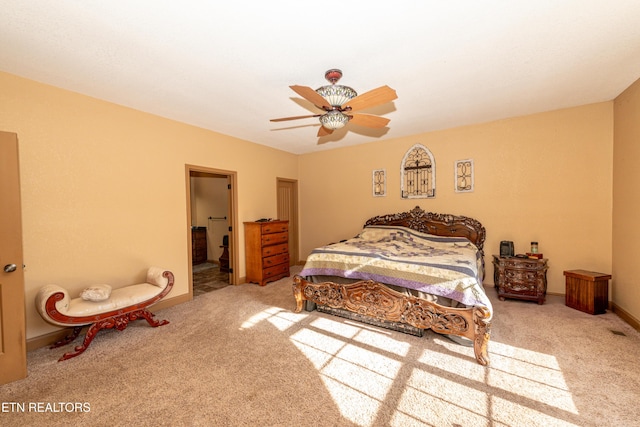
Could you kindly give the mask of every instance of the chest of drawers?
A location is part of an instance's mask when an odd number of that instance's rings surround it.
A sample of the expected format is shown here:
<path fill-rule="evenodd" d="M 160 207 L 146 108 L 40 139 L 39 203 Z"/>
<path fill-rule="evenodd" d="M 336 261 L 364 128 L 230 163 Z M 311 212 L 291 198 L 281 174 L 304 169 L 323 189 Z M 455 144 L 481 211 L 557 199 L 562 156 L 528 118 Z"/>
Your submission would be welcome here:
<path fill-rule="evenodd" d="M 548 268 L 547 263 L 547 259 L 536 259 L 509 257 L 510 258 L 502 258 L 493 254 L 494 278 L 494 283 L 500 300 L 507 298 L 535 301 L 539 304 L 543 304 L 546 297 L 547 282 L 546 273 Z"/>
<path fill-rule="evenodd" d="M 290 275 L 289 266 L 290 261 L 288 241 L 289 237 L 288 228 L 288 221 L 276 221 L 263 222 L 245 222 L 245 250 L 246 272 L 246 281 L 264 286 L 267 282 L 274 281 Z"/>
<path fill-rule="evenodd" d="M 207 261 L 207 233 L 206 227 L 192 227 L 192 264 L 194 265 L 203 263 Z"/>

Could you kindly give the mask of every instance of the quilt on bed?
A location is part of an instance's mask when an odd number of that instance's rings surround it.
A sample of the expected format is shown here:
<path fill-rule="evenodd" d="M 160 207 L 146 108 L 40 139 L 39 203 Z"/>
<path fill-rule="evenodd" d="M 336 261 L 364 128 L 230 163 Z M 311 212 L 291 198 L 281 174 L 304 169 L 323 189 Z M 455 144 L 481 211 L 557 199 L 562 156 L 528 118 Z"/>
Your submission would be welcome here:
<path fill-rule="evenodd" d="M 308 258 L 300 275 L 306 277 L 321 275 L 345 277 L 350 279 L 369 280 L 403 287 L 456 300 L 468 306 L 485 306 L 492 312 L 491 304 L 482 286 L 482 256 L 474 244 L 467 239 L 459 237 L 443 237 L 422 233 L 402 226 L 367 226 L 357 237 L 341 242 L 314 249 Z"/>

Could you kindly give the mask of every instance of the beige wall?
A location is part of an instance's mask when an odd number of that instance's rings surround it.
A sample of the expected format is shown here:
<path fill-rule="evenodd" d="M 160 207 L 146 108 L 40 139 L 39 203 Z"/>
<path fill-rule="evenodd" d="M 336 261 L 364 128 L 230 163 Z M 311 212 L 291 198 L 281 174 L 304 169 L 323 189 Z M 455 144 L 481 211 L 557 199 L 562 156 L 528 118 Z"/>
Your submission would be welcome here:
<path fill-rule="evenodd" d="M 0 72 L 0 130 L 18 133 L 20 156 L 27 321 L 27 338 L 33 338 L 55 330 L 38 316 L 32 303 L 39 288 L 47 283 L 56 283 L 76 292 L 91 283 L 109 283 L 116 287 L 142 280 L 147 267 L 153 264 L 172 270 L 176 277 L 176 284 L 169 298 L 188 294 L 188 241 L 190 220 L 187 215 L 185 164 L 235 171 L 238 177 L 238 223 L 262 217 L 276 217 L 276 177 L 298 179 L 297 156 L 45 85 Z M 244 254 L 243 231 L 239 231 L 240 254 Z M 241 255 L 239 276 L 244 277 L 244 257 Z"/>
<path fill-rule="evenodd" d="M 487 231 L 485 250 L 487 266 L 486 284 L 493 283 L 491 255 L 497 253 L 500 240 L 514 240 L 516 252 L 528 252 L 532 240 L 539 241 L 539 249 L 549 260 L 548 291 L 564 294 L 564 270 L 580 268 L 611 272 L 611 256 L 613 120 L 613 102 L 596 104 L 401 138 L 300 156 L 300 179 L 302 244 L 300 257 L 305 258 L 314 247 L 356 235 L 366 219 L 372 216 L 409 210 L 417 205 L 428 211 L 465 215 L 480 219 Z M 417 142 L 426 146 L 434 155 L 436 166 L 436 198 L 401 200 L 400 195 L 400 164 L 405 152 Z M 475 169 L 475 191 L 471 193 L 454 193 L 454 161 L 473 158 Z M 385 168 L 388 176 L 387 197 L 372 197 L 371 170 Z"/>
<path fill-rule="evenodd" d="M 638 278 L 638 254 L 640 254 L 640 224 L 638 220 L 640 209 L 640 169 L 637 164 L 640 159 L 640 79 L 615 99 L 614 106 L 615 119 L 614 134 L 614 151 L 613 164 L 614 168 L 613 181 L 613 273 L 612 278 L 613 300 L 616 305 L 634 318 L 636 322 L 640 321 L 640 282 Z"/>
<path fill-rule="evenodd" d="M 479 219 L 487 228 L 487 284 L 492 283 L 491 254 L 496 253 L 500 240 L 514 240 L 517 252 L 527 251 L 531 240 L 540 241 L 540 249 L 550 261 L 549 292 L 564 293 L 563 269 L 585 268 L 614 274 L 612 297 L 621 307 L 640 319 L 640 295 L 633 281 L 633 254 L 637 253 L 640 230 L 634 218 L 638 205 L 634 184 L 639 178 L 631 162 L 640 157 L 638 151 L 640 90 L 638 82 L 614 101 L 361 145 L 331 150 L 298 156 L 147 114 L 0 72 L 0 129 L 18 133 L 20 147 L 26 299 L 31 302 L 42 284 L 57 283 L 77 292 L 89 283 L 102 282 L 118 286 L 141 280 L 147 265 L 159 265 L 175 272 L 177 281 L 170 298 L 188 295 L 188 225 L 186 202 L 185 164 L 238 172 L 238 223 L 261 217 L 276 217 L 276 176 L 300 181 L 301 255 L 303 260 L 314 247 L 355 235 L 365 220 L 371 216 L 408 210 L 418 205 L 429 211 L 467 215 Z M 436 158 L 436 199 L 400 200 L 400 161 L 408 149 L 417 142 L 427 146 Z M 454 193 L 454 161 L 469 158 L 475 159 L 475 192 Z M 55 330 L 41 320 L 29 302 L 27 306 L 27 338 L 33 338 Z M 371 170 L 382 168 L 387 170 L 387 197 L 372 197 Z M 243 234 L 240 228 L 240 277 L 245 276 Z M 614 110 L 616 152 L 614 158 Z M 612 268 L 612 250 L 616 260 Z"/>

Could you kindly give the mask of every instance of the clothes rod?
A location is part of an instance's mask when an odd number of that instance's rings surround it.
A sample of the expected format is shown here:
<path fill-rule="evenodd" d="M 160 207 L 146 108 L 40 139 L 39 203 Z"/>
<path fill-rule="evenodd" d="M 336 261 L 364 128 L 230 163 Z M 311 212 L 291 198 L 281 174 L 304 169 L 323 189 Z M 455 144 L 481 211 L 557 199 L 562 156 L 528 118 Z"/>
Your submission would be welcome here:
<path fill-rule="evenodd" d="M 211 217 L 211 216 L 207 219 L 212 220 L 226 220 L 227 218 L 226 216 L 222 217 Z"/>

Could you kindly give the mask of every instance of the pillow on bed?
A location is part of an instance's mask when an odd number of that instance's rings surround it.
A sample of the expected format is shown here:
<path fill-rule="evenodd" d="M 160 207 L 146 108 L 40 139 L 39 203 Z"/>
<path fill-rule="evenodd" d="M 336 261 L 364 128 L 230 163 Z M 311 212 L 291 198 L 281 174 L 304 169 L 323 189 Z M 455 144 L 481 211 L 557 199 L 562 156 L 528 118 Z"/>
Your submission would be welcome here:
<path fill-rule="evenodd" d="M 104 284 L 97 284 L 84 289 L 80 296 L 84 300 L 89 301 L 93 301 L 97 302 L 107 300 L 110 296 L 112 289 L 110 285 Z"/>

